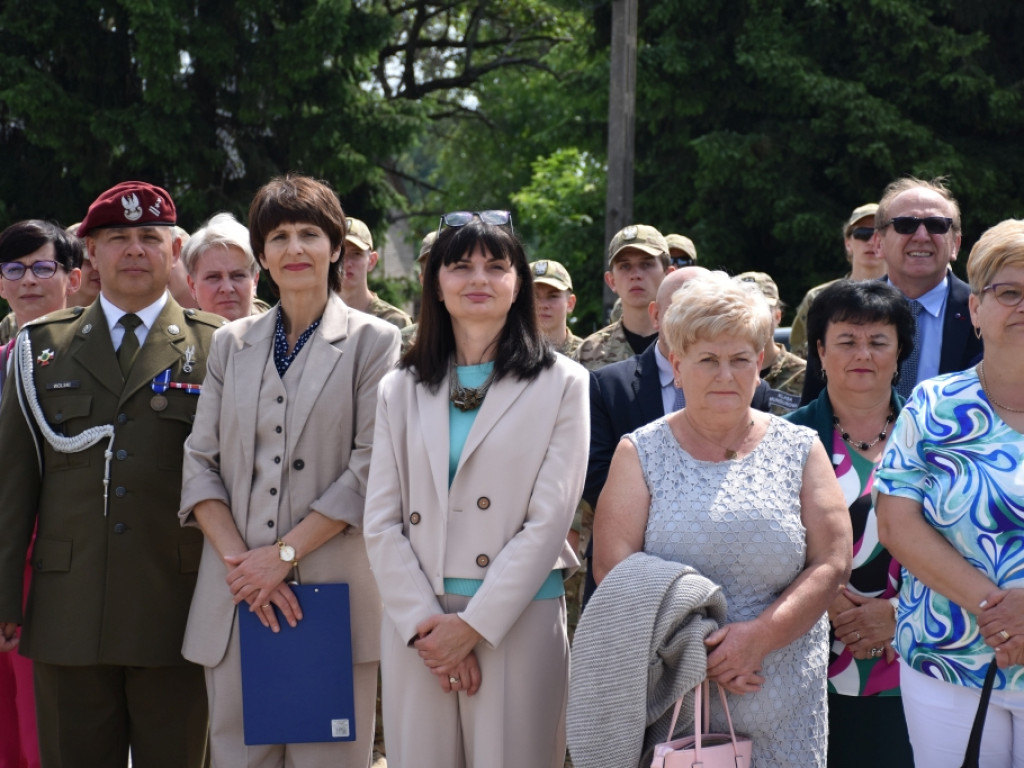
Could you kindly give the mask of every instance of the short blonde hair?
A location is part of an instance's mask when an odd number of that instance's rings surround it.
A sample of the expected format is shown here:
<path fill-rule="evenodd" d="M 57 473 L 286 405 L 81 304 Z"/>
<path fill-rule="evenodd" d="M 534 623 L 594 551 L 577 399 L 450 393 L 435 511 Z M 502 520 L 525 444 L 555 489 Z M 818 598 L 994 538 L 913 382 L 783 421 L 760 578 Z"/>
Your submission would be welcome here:
<path fill-rule="evenodd" d="M 757 351 L 762 351 L 771 339 L 772 325 L 772 313 L 768 302 L 760 292 L 748 290 L 720 270 L 697 276 L 683 284 L 673 295 L 672 302 L 665 315 L 660 332 L 665 335 L 670 351 L 677 355 L 684 354 L 689 347 L 698 340 L 711 341 L 723 336 L 739 337 L 750 342 Z"/>
<path fill-rule="evenodd" d="M 259 272 L 259 266 L 254 256 L 250 242 L 249 230 L 229 213 L 223 212 L 215 215 L 182 244 L 181 258 L 188 274 L 195 278 L 198 269 L 200 256 L 211 247 L 226 247 L 235 246 L 246 256 L 246 267 L 253 276 Z"/>
<path fill-rule="evenodd" d="M 967 261 L 967 275 L 972 293 L 980 294 L 986 285 L 990 284 L 1000 270 L 1008 266 L 1024 266 L 1024 220 L 1016 219 L 1008 219 L 997 224 L 986 230 L 978 241 L 974 244 Z"/>

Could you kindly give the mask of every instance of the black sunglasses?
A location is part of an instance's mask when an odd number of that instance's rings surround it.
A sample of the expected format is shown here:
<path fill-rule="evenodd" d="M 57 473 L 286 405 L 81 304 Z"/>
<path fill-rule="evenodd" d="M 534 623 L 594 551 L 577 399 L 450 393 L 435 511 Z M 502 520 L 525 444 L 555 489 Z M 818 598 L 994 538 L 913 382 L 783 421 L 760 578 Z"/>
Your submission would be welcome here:
<path fill-rule="evenodd" d="M 850 236 L 861 241 L 867 241 L 871 239 L 875 231 L 873 227 L 856 227 L 850 232 Z"/>
<path fill-rule="evenodd" d="M 923 223 L 924 227 L 929 235 L 942 235 L 948 232 L 952 224 L 952 219 L 948 217 L 940 217 L 936 216 L 921 218 L 909 216 L 895 217 L 888 222 L 878 227 L 880 231 L 891 224 L 895 232 L 901 235 L 913 235 Z"/>
<path fill-rule="evenodd" d="M 497 226 L 509 226 L 510 230 L 514 235 L 511 218 L 511 212 L 507 210 L 487 210 L 483 211 L 459 211 L 447 213 L 441 216 L 438 231 L 439 235 L 443 226 L 455 228 L 467 225 L 476 217 L 486 224 Z"/>
<path fill-rule="evenodd" d="M 47 279 L 53 277 L 60 265 L 54 260 L 41 260 L 33 263 L 29 266 L 17 261 L 7 262 L 0 264 L 0 273 L 5 278 L 12 281 L 16 281 L 22 279 L 27 269 L 31 269 L 35 277 L 42 279 Z"/>

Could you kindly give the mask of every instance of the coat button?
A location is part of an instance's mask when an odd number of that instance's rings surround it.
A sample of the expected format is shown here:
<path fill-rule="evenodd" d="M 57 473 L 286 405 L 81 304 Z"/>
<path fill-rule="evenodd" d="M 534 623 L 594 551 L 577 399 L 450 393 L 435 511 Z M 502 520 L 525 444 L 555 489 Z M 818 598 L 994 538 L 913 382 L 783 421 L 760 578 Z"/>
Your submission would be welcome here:
<path fill-rule="evenodd" d="M 274 463 L 276 464 L 280 464 L 281 462 L 281 457 L 279 456 L 275 456 L 274 459 Z"/>
<path fill-rule="evenodd" d="M 421 520 L 421 516 L 419 512 L 413 512 L 410 516 L 410 520 L 411 524 L 415 525 L 419 524 Z"/>
<path fill-rule="evenodd" d="M 117 417 L 118 424 L 123 424 L 127 423 L 128 419 L 127 415 L 123 413 L 119 413 Z"/>
<path fill-rule="evenodd" d="M 284 399 L 283 396 L 279 396 L 276 398 L 276 402 L 280 404 L 281 403 L 282 403 Z"/>
<path fill-rule="evenodd" d="M 267 523 L 267 527 L 272 528 L 274 527 L 275 523 L 273 520 L 268 520 Z"/>
<path fill-rule="evenodd" d="M 478 508 L 482 510 L 488 510 L 491 504 L 489 497 L 481 496 L 483 497 L 478 498 L 477 503 Z"/>
<path fill-rule="evenodd" d="M 62 412 L 57 412 L 54 417 L 54 421 L 58 423 L 62 422 L 64 417 Z"/>
<path fill-rule="evenodd" d="M 278 491 L 276 488 L 271 488 L 270 491 L 270 495 L 275 496 L 277 495 Z"/>
<path fill-rule="evenodd" d="M 483 568 L 488 566 L 490 561 L 488 556 L 484 554 L 480 554 L 476 559 L 476 563 L 479 567 Z"/>
<path fill-rule="evenodd" d="M 120 486 L 115 489 L 115 496 L 121 498 L 125 497 L 127 493 L 127 488 Z"/>
<path fill-rule="evenodd" d="M 298 459 L 293 462 L 293 468 L 297 470 L 302 470 L 305 465 L 303 460 Z"/>
<path fill-rule="evenodd" d="M 126 450 L 121 449 L 116 452 L 116 458 L 122 461 L 126 459 L 128 454 Z"/>
<path fill-rule="evenodd" d="M 279 434 L 282 433 L 283 429 L 281 426 L 277 426 L 276 428 L 275 426 L 275 432 Z"/>
<path fill-rule="evenodd" d="M 113 527 L 114 532 L 117 534 L 123 534 L 127 529 L 127 525 L 122 522 L 117 522 Z"/>

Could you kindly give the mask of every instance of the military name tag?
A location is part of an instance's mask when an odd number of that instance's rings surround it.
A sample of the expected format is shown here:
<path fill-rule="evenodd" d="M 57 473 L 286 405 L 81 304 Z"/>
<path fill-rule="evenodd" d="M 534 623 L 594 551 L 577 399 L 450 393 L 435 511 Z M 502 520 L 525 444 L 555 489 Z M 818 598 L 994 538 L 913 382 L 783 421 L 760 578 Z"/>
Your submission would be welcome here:
<path fill-rule="evenodd" d="M 46 384 L 46 390 L 55 390 L 76 389 L 80 387 L 80 380 L 73 380 L 69 381 L 55 382 Z"/>

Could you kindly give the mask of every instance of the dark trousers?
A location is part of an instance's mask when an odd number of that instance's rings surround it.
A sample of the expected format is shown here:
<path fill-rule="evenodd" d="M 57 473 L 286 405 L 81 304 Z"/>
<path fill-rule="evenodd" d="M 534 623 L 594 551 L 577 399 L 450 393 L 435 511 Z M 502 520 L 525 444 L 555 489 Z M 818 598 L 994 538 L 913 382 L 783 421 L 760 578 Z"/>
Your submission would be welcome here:
<path fill-rule="evenodd" d="M 879 696 L 857 697 L 829 693 L 829 734 L 827 766 L 833 768 L 914 768 L 913 756 L 902 705 L 902 699 L 898 696 L 883 697 Z"/>
<path fill-rule="evenodd" d="M 206 761 L 208 723 L 206 690 L 202 667 L 192 664 L 163 667 L 84 666 L 76 667 L 45 664 L 35 661 L 34 676 L 42 768 L 126 768 L 130 748 L 133 768 L 201 768 Z"/>

